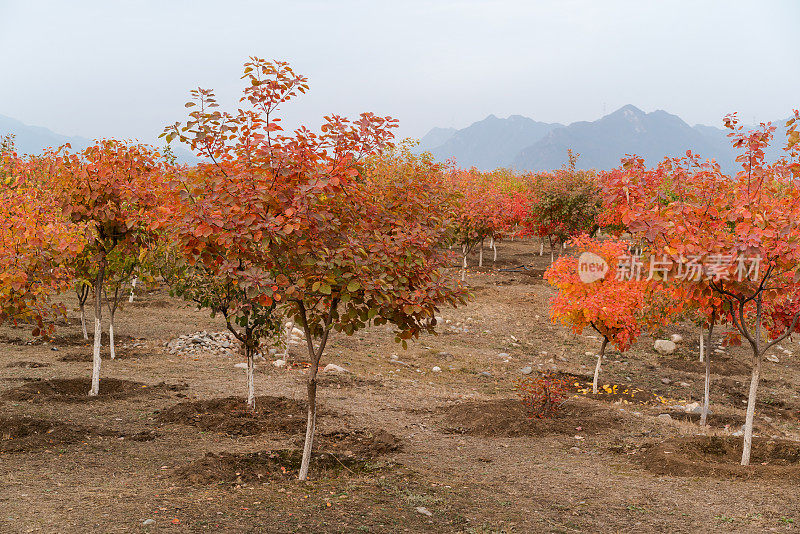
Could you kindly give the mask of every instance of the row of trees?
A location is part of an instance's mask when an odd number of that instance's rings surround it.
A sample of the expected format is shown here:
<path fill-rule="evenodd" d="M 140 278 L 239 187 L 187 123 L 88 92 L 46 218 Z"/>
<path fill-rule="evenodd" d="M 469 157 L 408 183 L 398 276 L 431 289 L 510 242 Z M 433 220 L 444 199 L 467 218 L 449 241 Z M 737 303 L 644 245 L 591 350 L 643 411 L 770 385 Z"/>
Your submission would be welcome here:
<path fill-rule="evenodd" d="M 394 119 L 365 113 L 355 120 L 329 115 L 318 133 L 303 127 L 287 133 L 280 124 L 279 106 L 308 90 L 307 80 L 285 63 L 252 58 L 245 66 L 240 110 L 221 111 L 212 90 L 193 90 L 187 119 L 165 128 L 164 138 L 185 144 L 204 161 L 192 167 L 178 166 L 170 156 L 143 145 L 106 139 L 76 154 L 68 146 L 34 157 L 18 157 L 7 139 L 0 148 L 0 211 L 0 320 L 33 325 L 35 334 L 48 334 L 62 309 L 49 298 L 73 287 L 82 310 L 93 290 L 95 323 L 91 396 L 100 393 L 102 311 L 109 306 L 113 357 L 113 317 L 132 280 L 158 274 L 178 294 L 221 316 L 244 348 L 248 363 L 248 406 L 255 408 L 253 358 L 267 344 L 277 342 L 288 318 L 303 328 L 309 358 L 307 431 L 300 477 L 307 475 L 316 422 L 317 370 L 331 334 L 350 334 L 371 324 L 392 324 L 401 344 L 435 328 L 438 306 L 462 304 L 468 296 L 463 286 L 447 279 L 443 270 L 454 246 L 465 256 L 476 246 L 523 233 L 549 240 L 553 252 L 567 242 L 612 266 L 607 275 L 589 283 L 579 277 L 579 260 L 565 256 L 545 276 L 559 290 L 552 304 L 552 316 L 580 330 L 591 325 L 603 338 L 594 378 L 594 388 L 608 342 L 624 352 L 644 329 L 691 316 L 711 335 L 714 324 L 730 323 L 753 350 L 753 363 L 742 462 L 748 463 L 757 386 L 764 352 L 798 329 L 798 263 L 800 252 L 797 115 L 790 125 L 786 157 L 768 164 L 763 155 L 774 128 L 744 133 L 733 116 L 727 120 L 735 146 L 742 148 L 742 170 L 733 177 L 693 154 L 667 159 L 652 169 L 633 156 L 607 174 L 578 170 L 574 154 L 565 168 L 550 173 L 478 172 L 435 163 L 426 155 L 412 155 L 410 143 L 393 144 Z M 694 279 L 673 280 L 705 258 L 737 258 L 758 256 L 761 268 L 743 280 L 733 276 L 742 265 L 733 260 Z M 644 281 L 618 278 L 620 259 L 633 245 L 640 249 L 639 260 L 658 260 L 659 271 Z M 706 357 L 706 410 L 707 414 L 710 358 Z M 600 229 L 614 238 L 595 239 Z"/>

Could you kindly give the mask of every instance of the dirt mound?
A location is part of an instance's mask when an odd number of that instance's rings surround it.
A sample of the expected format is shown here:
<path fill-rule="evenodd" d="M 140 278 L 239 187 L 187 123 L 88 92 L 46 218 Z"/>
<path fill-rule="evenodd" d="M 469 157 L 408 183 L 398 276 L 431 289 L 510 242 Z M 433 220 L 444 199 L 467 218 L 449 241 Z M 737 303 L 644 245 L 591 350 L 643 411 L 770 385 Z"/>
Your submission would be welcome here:
<path fill-rule="evenodd" d="M 582 396 L 592 399 L 617 404 L 638 404 L 657 405 L 664 404 L 665 400 L 660 396 L 650 391 L 636 387 L 623 385 L 612 384 L 600 387 L 597 394 L 591 393 L 591 385 L 579 391 Z"/>
<path fill-rule="evenodd" d="M 659 475 L 749 478 L 772 478 L 786 480 L 800 481 L 800 442 L 776 439 L 754 438 L 751 455 L 751 465 L 746 467 L 739 465 L 743 443 L 740 437 L 695 436 L 671 439 L 654 445 L 642 447 L 639 459 L 643 466 L 648 470 Z"/>
<path fill-rule="evenodd" d="M 99 397 L 89 397 L 90 379 L 75 378 L 77 379 L 64 379 L 36 380 L 4 392 L 1 397 L 6 400 L 44 402 L 50 401 L 69 402 L 81 402 L 99 400 L 115 400 L 148 393 L 154 390 L 142 383 L 111 378 L 101 379 Z"/>
<path fill-rule="evenodd" d="M 466 402 L 455 405 L 446 410 L 443 424 L 446 430 L 450 432 L 493 437 L 537 436 L 551 434 L 573 434 L 577 433 L 594 434 L 618 427 L 623 423 L 622 417 L 615 412 L 608 409 L 571 401 L 567 402 L 553 418 L 531 418 L 525 406 L 518 399 L 503 399 L 499 400 Z"/>
<path fill-rule="evenodd" d="M 12 362 L 7 365 L 6 364 L 6 368 L 18 368 L 31 369 L 48 367 L 52 366 L 50 364 L 37 362 L 33 361 L 18 361 L 16 362 Z"/>
<path fill-rule="evenodd" d="M 282 449 L 284 450 L 266 451 L 246 454 L 208 453 L 202 458 L 175 471 L 176 475 L 194 484 L 235 484 L 259 482 L 265 483 L 270 481 L 296 478 L 301 464 L 302 452 L 298 450 Z M 310 476 L 319 475 L 330 477 L 368 471 L 374 468 L 365 461 L 351 457 L 342 457 L 328 453 L 312 453 Z"/>
<path fill-rule="evenodd" d="M 339 457 L 355 457 L 365 459 L 372 459 L 401 449 L 401 440 L 392 434 L 382 429 L 378 429 L 374 431 L 364 430 L 330 432 L 316 435 L 314 441 L 314 448 L 335 454 Z M 302 445 L 304 437 L 299 437 L 296 442 L 298 446 Z"/>
<path fill-rule="evenodd" d="M 115 431 L 98 429 L 94 427 L 88 427 L 72 423 L 23 417 L 0 417 L 0 452 L 25 452 L 51 448 L 83 441 L 93 437 L 126 438 L 132 441 L 150 441 L 158 437 L 153 431 L 145 431 L 134 434 L 128 434 Z"/>
<path fill-rule="evenodd" d="M 163 423 L 176 423 L 196 426 L 205 431 L 220 432 L 235 436 L 248 436 L 271 432 L 295 433 L 305 428 L 306 409 L 304 403 L 284 397 L 261 396 L 256 398 L 256 411 L 252 412 L 247 409 L 244 397 L 230 397 L 180 403 L 161 412 L 158 416 L 158 420 Z"/>
<path fill-rule="evenodd" d="M 729 376 L 750 375 L 751 369 L 745 363 L 734 360 L 730 358 L 712 357 L 711 362 L 711 373 L 716 375 Z M 663 360 L 662 365 L 669 368 L 690 373 L 705 375 L 705 364 L 696 359 L 689 360 L 681 358 L 672 358 L 674 359 Z"/>

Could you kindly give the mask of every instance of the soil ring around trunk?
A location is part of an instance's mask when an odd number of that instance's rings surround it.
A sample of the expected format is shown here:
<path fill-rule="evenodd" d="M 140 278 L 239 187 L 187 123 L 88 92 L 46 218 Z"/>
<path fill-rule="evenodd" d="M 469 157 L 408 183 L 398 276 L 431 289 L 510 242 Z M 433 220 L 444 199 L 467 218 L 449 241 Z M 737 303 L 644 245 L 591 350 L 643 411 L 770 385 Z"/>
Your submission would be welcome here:
<path fill-rule="evenodd" d="M 195 426 L 204 431 L 220 432 L 233 436 L 251 436 L 271 432 L 277 432 L 291 434 L 298 433 L 306 427 L 306 403 L 285 397 L 260 396 L 255 399 L 255 412 L 248 411 L 245 399 L 241 397 L 229 397 L 183 402 L 161 411 L 156 417 L 160 423 L 175 423 Z M 318 409 L 318 416 L 323 415 Z"/>
<path fill-rule="evenodd" d="M 314 448 L 335 454 L 339 457 L 355 457 L 363 459 L 372 459 L 401 450 L 402 442 L 398 437 L 382 429 L 371 430 L 367 429 L 360 429 L 352 431 L 342 430 L 317 434 L 314 439 Z M 294 440 L 294 445 L 302 447 L 305 436 L 299 436 Z"/>
<path fill-rule="evenodd" d="M 492 437 L 542 436 L 556 434 L 596 434 L 616 429 L 625 424 L 623 417 L 614 410 L 574 399 L 566 402 L 554 417 L 546 418 L 532 418 L 524 405 L 518 399 L 499 399 L 499 400 L 463 402 L 450 407 L 445 410 L 442 426 L 446 432 Z"/>
<path fill-rule="evenodd" d="M 131 434 L 75 424 L 75 423 L 25 417 L 0 417 L 0 453 L 20 453 L 48 449 L 85 441 L 91 438 L 126 438 L 132 441 L 149 441 L 154 439 L 158 436 L 151 431 L 147 431 Z"/>
<path fill-rule="evenodd" d="M 80 378 L 35 380 L 18 387 L 5 391 L 0 398 L 9 401 L 49 402 L 86 402 L 100 400 L 117 400 L 152 393 L 161 387 L 150 387 L 143 383 L 126 380 L 107 378 L 100 380 L 99 395 L 94 397 L 88 395 L 90 387 L 90 379 Z"/>
<path fill-rule="evenodd" d="M 778 439 L 754 437 L 752 446 L 750 466 L 739 465 L 742 453 L 743 441 L 741 437 L 713 436 L 690 436 L 670 439 L 660 443 L 641 447 L 638 453 L 638 460 L 645 469 L 658 475 L 681 476 L 698 476 L 724 478 L 764 478 L 800 482 L 800 442 Z"/>

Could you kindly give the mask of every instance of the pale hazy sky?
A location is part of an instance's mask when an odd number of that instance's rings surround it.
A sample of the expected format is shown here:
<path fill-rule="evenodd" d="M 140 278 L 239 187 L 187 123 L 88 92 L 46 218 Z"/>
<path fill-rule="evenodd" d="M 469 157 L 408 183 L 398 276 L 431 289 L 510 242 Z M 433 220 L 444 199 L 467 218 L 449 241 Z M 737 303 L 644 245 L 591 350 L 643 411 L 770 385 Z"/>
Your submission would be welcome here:
<path fill-rule="evenodd" d="M 421 137 L 432 126 L 463 127 L 492 113 L 502 117 L 516 113 L 549 123 L 593 120 L 629 102 L 647 111 L 666 109 L 691 123 L 719 125 L 724 114 L 737 110 L 746 121 L 779 119 L 800 105 L 800 55 L 796 38 L 800 12 L 800 1 L 541 0 L 343 1 L 298 0 L 292 1 L 81 1 L 0 0 L 0 113 L 68 135 L 132 137 L 151 142 L 166 124 L 184 118 L 189 89 L 199 86 L 217 89 L 221 104 L 238 104 L 241 66 L 249 55 L 286 60 L 310 79 L 311 91 L 286 110 L 287 123 L 317 125 L 322 114 L 337 113 L 354 116 L 364 110 L 399 118 L 401 136 Z"/>

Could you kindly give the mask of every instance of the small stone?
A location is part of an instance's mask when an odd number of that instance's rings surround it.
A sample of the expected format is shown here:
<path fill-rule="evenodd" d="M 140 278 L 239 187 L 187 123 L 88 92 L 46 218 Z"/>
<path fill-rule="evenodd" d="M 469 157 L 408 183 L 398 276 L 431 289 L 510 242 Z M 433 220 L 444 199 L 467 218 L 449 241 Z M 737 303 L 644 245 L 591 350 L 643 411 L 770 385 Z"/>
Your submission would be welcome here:
<path fill-rule="evenodd" d="M 323 372 L 349 372 L 348 370 L 342 367 L 335 364 L 330 363 L 323 368 Z"/>
<path fill-rule="evenodd" d="M 687 382 L 681 382 L 678 384 L 682 387 L 687 388 L 691 386 L 691 384 Z"/>
<path fill-rule="evenodd" d="M 484 371 L 479 374 L 479 375 L 483 377 L 491 378 L 492 376 L 492 374 L 491 373 L 487 371 Z"/>
<path fill-rule="evenodd" d="M 700 404 L 697 402 L 693 402 L 688 404 L 684 407 L 684 411 L 688 413 L 693 412 L 697 409 L 700 408 Z"/>
<path fill-rule="evenodd" d="M 248 368 L 248 364 L 245 362 L 240 362 L 242 363 L 237 363 L 233 366 L 236 368 L 246 369 Z"/>
<path fill-rule="evenodd" d="M 557 355 L 559 356 L 556 356 L 556 359 L 561 362 L 567 362 L 568 360 L 565 356 L 561 355 Z"/>
<path fill-rule="evenodd" d="M 425 507 L 420 506 L 415 508 L 416 511 L 421 514 L 430 517 L 434 514 L 430 511 L 430 510 Z"/>
<path fill-rule="evenodd" d="M 441 372 L 441 368 L 439 366 L 436 366 L 432 367 L 432 372 Z"/>
<path fill-rule="evenodd" d="M 500 358 L 508 358 L 511 356 L 507 353 L 503 352 L 500 353 L 499 352 L 497 356 Z"/>
<path fill-rule="evenodd" d="M 780 361 L 780 359 L 775 355 L 771 354 L 767 356 L 766 355 L 766 359 L 771 362 L 775 363 L 779 363 Z"/>
<path fill-rule="evenodd" d="M 155 524 L 155 520 L 151 519 L 146 519 L 148 520 L 143 521 L 142 525 L 147 526 Z"/>
<path fill-rule="evenodd" d="M 678 334 L 672 334 L 670 337 L 671 341 L 674 343 L 680 343 L 684 340 L 683 339 L 682 335 Z"/>
<path fill-rule="evenodd" d="M 521 369 L 521 373 L 524 375 L 529 375 L 531 374 L 533 370 L 531 366 L 526 366 Z"/>
<path fill-rule="evenodd" d="M 51 347 L 51 351 L 59 351 L 58 347 Z"/>
<path fill-rule="evenodd" d="M 661 382 L 666 385 L 671 383 L 671 380 L 669 378 L 665 377 L 663 377 L 662 379 L 661 377 Z"/>
<path fill-rule="evenodd" d="M 669 355 L 675 352 L 676 348 L 676 344 L 670 340 L 662 340 L 660 339 L 655 341 L 654 346 L 655 351 L 662 355 Z"/>
<path fill-rule="evenodd" d="M 664 413 L 666 414 L 661 414 L 657 416 L 657 419 L 664 421 L 671 421 L 672 419 L 672 417 L 668 414 Z"/>
<path fill-rule="evenodd" d="M 273 362 L 273 365 L 278 368 L 281 368 L 285 366 L 286 365 L 286 361 L 282 359 L 278 359 Z"/>
<path fill-rule="evenodd" d="M 594 352 L 588 351 L 584 353 L 586 354 L 584 355 L 589 356 L 595 356 Z"/>

